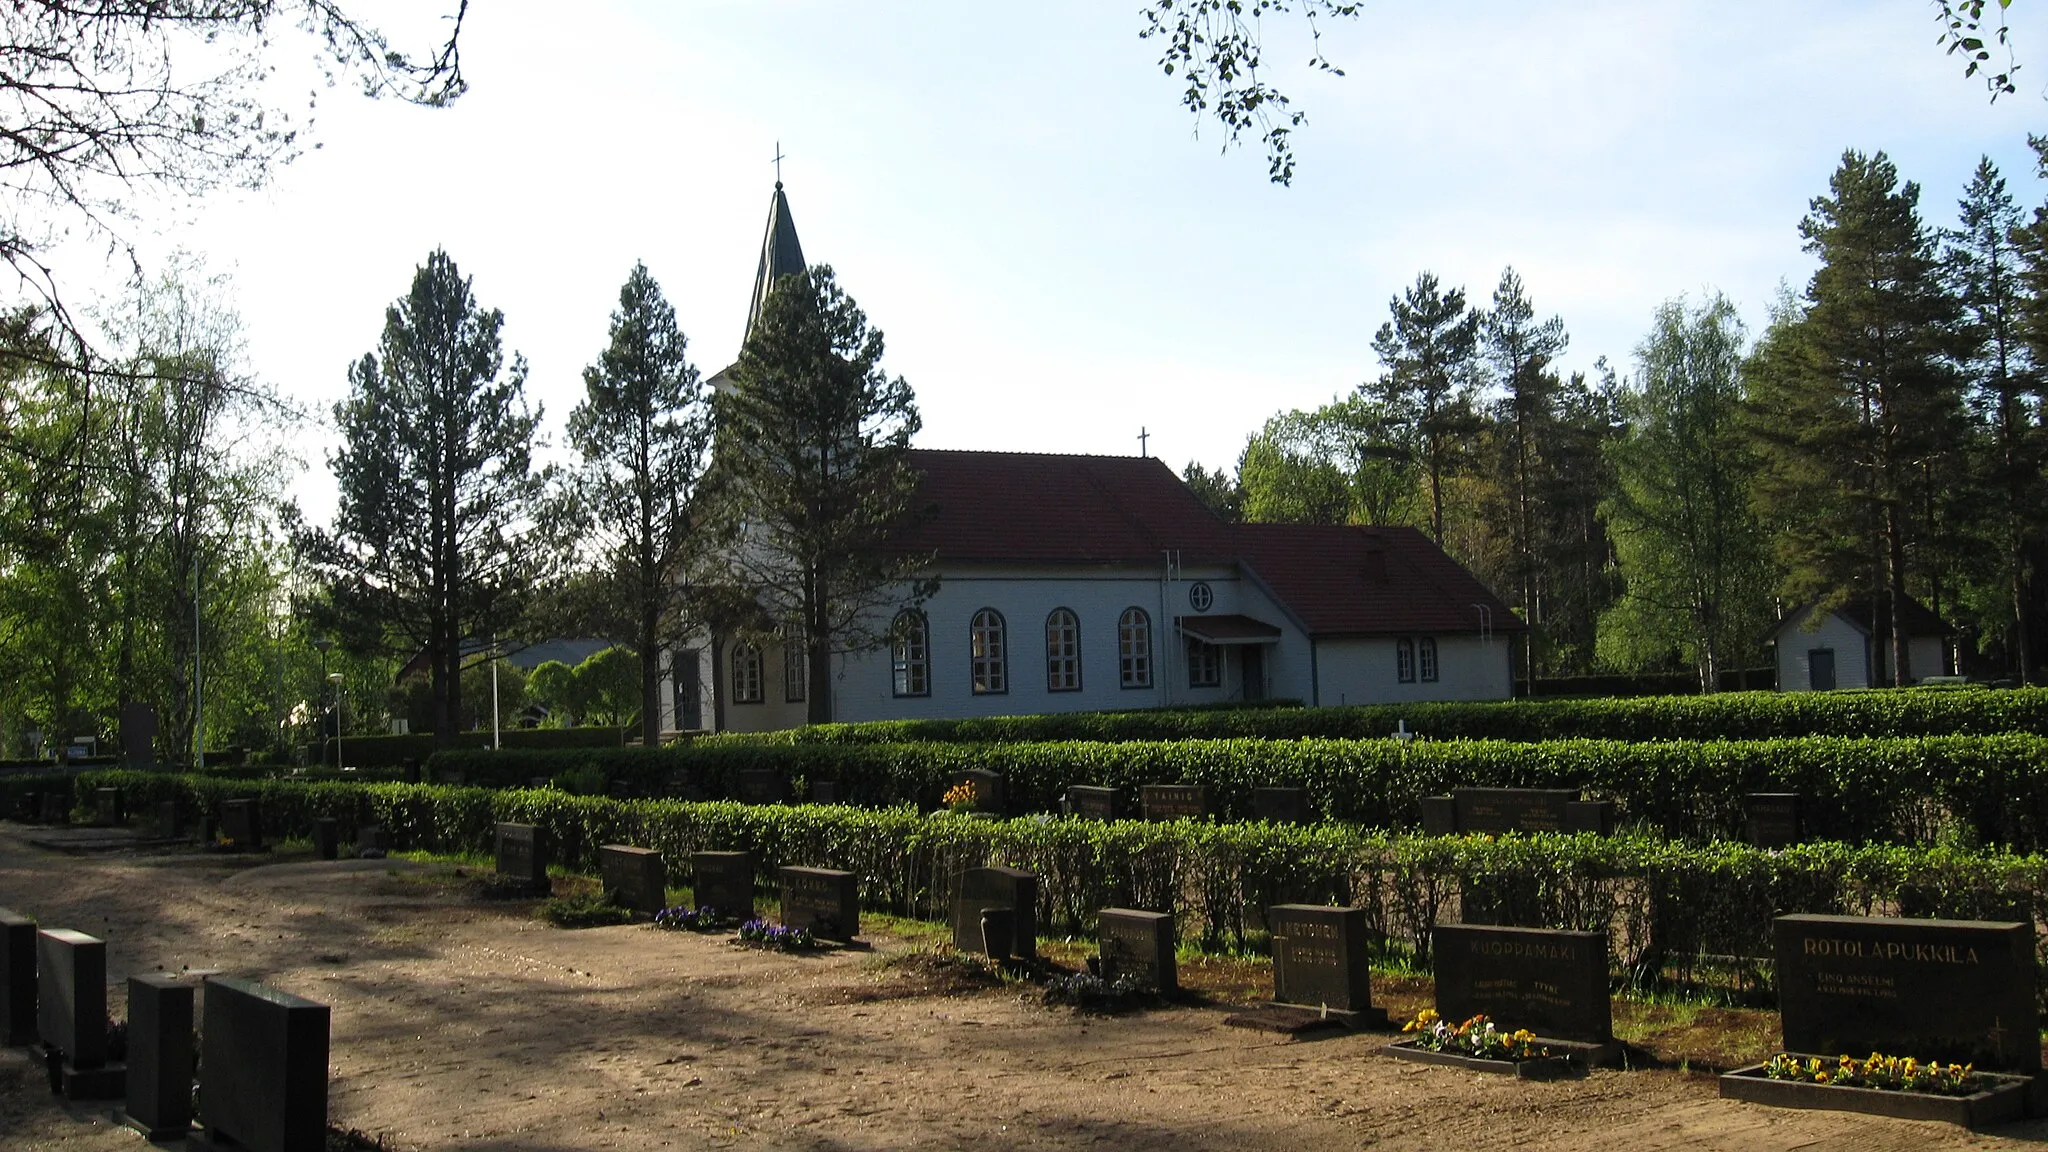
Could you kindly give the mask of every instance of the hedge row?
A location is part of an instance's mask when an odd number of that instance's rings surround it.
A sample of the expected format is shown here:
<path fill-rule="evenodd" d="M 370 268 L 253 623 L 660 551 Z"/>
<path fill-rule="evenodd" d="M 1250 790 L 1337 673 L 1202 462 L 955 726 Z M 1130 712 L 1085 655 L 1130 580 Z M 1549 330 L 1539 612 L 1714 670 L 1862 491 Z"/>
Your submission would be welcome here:
<path fill-rule="evenodd" d="M 347 736 L 340 743 L 350 766 L 361 768 L 399 767 L 408 761 L 423 762 L 437 750 L 433 733 L 399 735 Z M 590 748 L 623 748 L 626 732 L 624 728 L 591 726 L 554 729 L 503 729 L 498 738 L 503 749 L 550 750 Z M 452 739 L 456 748 L 476 750 L 491 749 L 492 733 L 485 731 L 459 733 Z M 322 763 L 333 764 L 335 742 L 331 737 L 321 745 Z"/>
<path fill-rule="evenodd" d="M 1687 841 L 1740 838 L 1746 792 L 1796 792 L 1805 796 L 1815 837 L 1854 843 L 1954 839 L 2030 851 L 2048 849 L 2048 737 L 2010 735 L 1880 739 L 1810 738 L 1720 742 L 1454 741 L 1402 744 L 1389 740 L 1188 740 L 1175 742 L 849 745 L 704 742 L 663 748 L 554 753 L 456 752 L 437 754 L 426 767 L 434 781 L 504 787 L 599 774 L 583 791 L 602 792 L 613 784 L 634 795 L 737 798 L 740 772 L 766 769 L 799 781 L 836 780 L 841 800 L 862 806 L 936 808 L 946 787 L 966 768 L 1002 772 L 1013 813 L 1056 812 L 1069 784 L 1117 786 L 1134 804 L 1141 784 L 1206 783 L 1221 816 L 1248 816 L 1254 786 L 1306 786 L 1313 807 L 1326 818 L 1380 828 L 1410 827 L 1419 822 L 1418 798 L 1461 786 L 1573 787 L 1617 802 L 1623 823 Z"/>
<path fill-rule="evenodd" d="M 858 873 L 865 907 L 929 919 L 944 918 L 959 871 L 993 862 L 1028 869 L 1040 876 L 1038 917 L 1045 934 L 1090 934 L 1098 908 L 1116 905 L 1173 911 L 1185 937 L 1213 945 L 1261 948 L 1263 908 L 1277 902 L 1335 900 L 1364 908 L 1386 947 L 1427 964 L 1430 925 L 1466 920 L 1610 931 L 1617 975 L 1641 983 L 1680 982 L 1768 988 L 1771 917 L 1793 911 L 2042 921 L 2048 914 L 2048 858 L 1946 848 L 1812 844 L 1773 853 L 1734 844 L 1687 846 L 1648 836 L 1425 837 L 1384 835 L 1339 825 L 1097 822 L 1066 818 L 991 819 L 835 806 L 770 806 L 578 797 L 551 790 L 496 790 L 425 785 L 221 781 L 187 775 L 110 772 L 75 780 L 81 802 L 94 786 L 127 788 L 132 811 L 172 799 L 194 814 L 228 798 L 257 797 L 271 835 L 307 835 L 314 816 L 375 820 L 404 848 L 486 853 L 496 820 L 534 823 L 549 831 L 562 864 L 594 871 L 598 845 L 622 842 L 659 849 L 673 862 L 706 848 L 754 850 L 765 901 L 781 864 L 839 867 Z"/>
<path fill-rule="evenodd" d="M 1307 708 L 1293 707 L 1052 714 L 949 720 L 902 720 L 820 725 L 772 733 L 715 735 L 700 741 L 756 744 L 863 744 L 920 742 L 1004 743 L 1070 740 L 1109 741 L 1242 738 L 1384 738 L 1402 724 L 1428 738 L 1533 741 L 1572 738 L 1630 740 L 1768 739 L 1801 736 L 1855 737 L 2025 733 L 2048 735 L 2048 689 L 1929 688 L 1832 692 L 1742 692 L 1712 696 L 1447 702 Z"/>

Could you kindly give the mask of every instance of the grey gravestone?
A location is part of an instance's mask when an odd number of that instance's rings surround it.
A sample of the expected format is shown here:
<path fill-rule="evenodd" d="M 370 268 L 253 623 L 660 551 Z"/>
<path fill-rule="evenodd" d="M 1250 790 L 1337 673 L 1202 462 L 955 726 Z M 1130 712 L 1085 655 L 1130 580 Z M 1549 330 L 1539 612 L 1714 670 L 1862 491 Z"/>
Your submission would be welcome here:
<path fill-rule="evenodd" d="M 1163 821 L 1183 818 L 1202 819 L 1210 813 L 1209 787 L 1205 785 L 1164 785 L 1152 784 L 1141 786 L 1141 806 L 1144 819 L 1148 821 Z"/>
<path fill-rule="evenodd" d="M 1015 958 L 1028 960 L 1036 957 L 1035 915 L 1038 877 L 1031 872 L 1005 867 L 985 867 L 965 870 L 959 877 L 953 908 L 953 933 L 955 950 L 964 953 L 983 953 L 997 959 Z M 1011 935 L 1006 941 L 985 942 L 980 927 L 982 911 L 993 908 L 1011 909 Z"/>
<path fill-rule="evenodd" d="M 788 794 L 788 782 L 781 772 L 771 769 L 746 769 L 736 773 L 736 798 L 744 803 L 755 805 L 778 804 L 784 801 Z"/>
<path fill-rule="evenodd" d="M 1925 1060 L 1974 1063 L 1983 1070 L 2023 1073 L 2039 1071 L 2034 930 L 2030 923 L 1792 915 L 1775 919 L 1775 942 L 1784 1048 L 1788 1051 L 1826 1057 L 1875 1051 Z"/>
<path fill-rule="evenodd" d="M 605 845 L 599 849 L 604 892 L 615 902 L 633 912 L 651 915 L 667 907 L 665 863 L 660 853 L 654 850 L 620 845 Z"/>
<path fill-rule="evenodd" d="M 67 824 L 69 820 L 69 794 L 60 791 L 42 793 L 42 801 L 41 822 L 45 824 Z"/>
<path fill-rule="evenodd" d="M 205 1137 L 217 1148 L 269 1152 L 318 1152 L 326 1141 L 330 1008 L 247 980 L 215 976 L 206 979 L 203 1011 L 201 1084 Z"/>
<path fill-rule="evenodd" d="M 1068 815 L 1095 820 L 1110 821 L 1117 818 L 1118 800 L 1118 790 L 1110 787 L 1074 785 L 1067 788 L 1065 808 Z"/>
<path fill-rule="evenodd" d="M 1177 940 L 1173 916 L 1169 913 L 1110 908 L 1099 911 L 1098 930 L 1101 977 L 1109 982 L 1126 975 L 1133 977 L 1142 987 L 1169 993 L 1177 988 L 1176 946 Z"/>
<path fill-rule="evenodd" d="M 1458 831 L 1456 803 L 1451 796 L 1425 796 L 1419 802 L 1423 834 L 1433 836 L 1455 835 Z"/>
<path fill-rule="evenodd" d="M 839 802 L 839 792 L 837 782 L 832 780 L 818 780 L 810 782 L 811 802 L 815 804 L 835 804 Z"/>
<path fill-rule="evenodd" d="M 975 799 L 968 807 L 973 811 L 1003 814 L 1007 812 L 1007 801 L 1004 777 L 1000 773 L 985 769 L 972 769 L 955 774 L 952 782 L 955 787 L 964 784 L 972 785 L 975 792 Z"/>
<path fill-rule="evenodd" d="M 316 817 L 312 822 L 312 838 L 317 858 L 321 860 L 337 860 L 339 848 L 339 821 L 332 817 Z"/>
<path fill-rule="evenodd" d="M 194 987 L 171 976 L 157 973 L 130 977 L 128 984 L 127 1084 L 125 1105 L 118 1119 L 155 1141 L 184 1137 L 192 1119 Z"/>
<path fill-rule="evenodd" d="M 98 788 L 94 790 L 95 815 L 98 825 L 109 827 L 123 827 L 127 824 L 124 796 L 121 788 Z"/>
<path fill-rule="evenodd" d="M 501 822 L 495 825 L 495 851 L 494 870 L 497 876 L 516 883 L 531 894 L 544 895 L 552 890 L 548 872 L 551 853 L 546 832 L 536 825 Z"/>
<path fill-rule="evenodd" d="M 165 800 L 157 804 L 157 817 L 156 834 L 159 839 L 173 840 L 180 839 L 184 833 L 180 810 L 177 801 Z"/>
<path fill-rule="evenodd" d="M 1786 847 L 1800 842 L 1805 838 L 1801 798 L 1799 793 L 1750 793 L 1744 795 L 1745 839 L 1752 845 L 1767 848 Z"/>
<path fill-rule="evenodd" d="M 857 876 L 850 872 L 826 869 L 786 866 L 779 869 L 782 923 L 787 926 L 804 928 L 820 939 L 850 943 L 859 933 Z"/>
<path fill-rule="evenodd" d="M 37 931 L 34 921 L 9 909 L 0 908 L 0 1045 L 13 1046 L 32 1044 L 37 1038 Z"/>
<path fill-rule="evenodd" d="M 1274 823 L 1291 824 L 1310 823 L 1313 818 L 1309 803 L 1307 789 L 1298 787 L 1261 787 L 1252 789 L 1252 812 L 1255 819 Z"/>
<path fill-rule="evenodd" d="M 1504 1030 L 1527 1029 L 1545 1038 L 1603 1045 L 1613 1041 L 1608 983 L 1608 939 L 1605 933 L 1444 923 L 1433 929 L 1433 954 L 1436 971 L 1436 1008 L 1442 1018 L 1455 1023 L 1483 1013 Z"/>
<path fill-rule="evenodd" d="M 381 825 L 372 824 L 360 826 L 357 830 L 356 854 L 359 858 L 372 859 L 381 859 L 388 855 L 390 844 L 388 835 Z"/>
<path fill-rule="evenodd" d="M 104 941 L 72 930 L 48 929 L 37 932 L 38 1032 L 44 1044 L 63 1053 L 67 1065 L 80 1070 L 97 1069 L 107 1062 L 106 959 Z"/>
<path fill-rule="evenodd" d="M 1566 805 L 1578 801 L 1578 792 L 1565 789 L 1500 788 L 1457 788 L 1451 793 L 1455 805 L 1457 831 L 1467 833 L 1544 832 L 1559 833 L 1569 831 Z"/>
<path fill-rule="evenodd" d="M 692 853 L 693 895 L 697 908 L 710 907 L 722 915 L 744 921 L 754 918 L 754 856 L 748 851 L 707 851 Z"/>
<path fill-rule="evenodd" d="M 260 808 L 258 801 L 251 799 L 223 801 L 220 806 L 220 832 L 234 847 L 244 850 L 257 850 L 263 846 Z"/>
<path fill-rule="evenodd" d="M 1364 909 L 1308 905 L 1278 905 L 1268 909 L 1267 918 L 1272 927 L 1276 1002 L 1366 1015 L 1371 1023 L 1384 1027 L 1385 1013 L 1371 1004 L 1367 917 Z"/>

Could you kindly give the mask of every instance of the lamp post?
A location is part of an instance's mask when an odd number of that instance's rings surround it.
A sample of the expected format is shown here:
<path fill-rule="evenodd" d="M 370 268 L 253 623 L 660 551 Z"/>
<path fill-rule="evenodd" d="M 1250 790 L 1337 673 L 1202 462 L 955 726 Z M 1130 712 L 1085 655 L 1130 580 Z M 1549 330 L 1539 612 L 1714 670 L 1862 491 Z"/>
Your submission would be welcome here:
<path fill-rule="evenodd" d="M 334 685 L 335 703 L 335 735 L 337 770 L 342 771 L 345 763 L 342 751 L 342 684 L 344 677 L 340 672 L 330 673 L 327 679 Z"/>
<path fill-rule="evenodd" d="M 492 694 L 492 747 L 494 751 L 501 749 L 500 734 L 499 671 L 499 655 L 494 635 L 491 650 Z"/>
<path fill-rule="evenodd" d="M 314 636 L 311 643 L 319 652 L 322 660 L 321 679 L 323 685 L 329 681 L 328 664 L 328 653 L 335 643 L 331 636 L 324 634 Z M 323 740 L 322 756 L 324 761 L 324 744 L 327 726 L 324 722 L 321 726 L 321 733 Z M 337 769 L 340 762 L 337 758 Z M 323 714 L 327 710 L 323 707 Z M 338 726 L 336 732 L 338 737 Z"/>

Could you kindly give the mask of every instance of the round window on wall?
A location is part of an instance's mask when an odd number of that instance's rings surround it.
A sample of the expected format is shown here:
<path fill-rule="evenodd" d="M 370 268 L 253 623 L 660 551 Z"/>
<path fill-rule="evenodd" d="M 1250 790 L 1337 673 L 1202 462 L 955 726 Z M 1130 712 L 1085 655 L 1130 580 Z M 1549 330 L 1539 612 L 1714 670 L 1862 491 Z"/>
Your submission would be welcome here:
<path fill-rule="evenodd" d="M 1197 613 L 1207 612 L 1213 603 L 1213 590 L 1207 582 L 1199 581 L 1191 584 L 1188 595 L 1190 607 Z"/>

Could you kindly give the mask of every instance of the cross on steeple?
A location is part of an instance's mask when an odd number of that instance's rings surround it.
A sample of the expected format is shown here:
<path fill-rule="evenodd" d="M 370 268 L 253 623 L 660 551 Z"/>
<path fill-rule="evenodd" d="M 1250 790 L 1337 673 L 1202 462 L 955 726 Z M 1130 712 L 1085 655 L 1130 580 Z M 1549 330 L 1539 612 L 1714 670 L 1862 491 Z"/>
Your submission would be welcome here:
<path fill-rule="evenodd" d="M 1141 445 L 1141 457 L 1148 456 L 1148 450 L 1149 432 L 1141 425 L 1141 431 L 1138 437 Z"/>
<path fill-rule="evenodd" d="M 776 187 L 781 189 L 782 183 L 781 163 L 785 158 L 778 140 L 775 147 L 776 155 L 772 158 L 776 168 Z"/>

